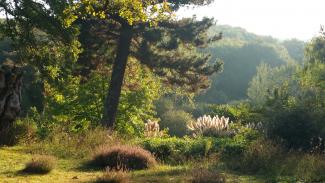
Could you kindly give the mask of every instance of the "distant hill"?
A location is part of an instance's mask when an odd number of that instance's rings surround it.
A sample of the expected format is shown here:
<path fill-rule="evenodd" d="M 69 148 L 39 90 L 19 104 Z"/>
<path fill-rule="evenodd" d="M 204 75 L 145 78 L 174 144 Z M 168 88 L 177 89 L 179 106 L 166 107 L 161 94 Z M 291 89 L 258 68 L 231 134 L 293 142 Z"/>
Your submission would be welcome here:
<path fill-rule="evenodd" d="M 247 99 L 246 93 L 249 81 L 251 80 L 256 73 L 256 67 L 262 63 L 266 63 L 273 67 L 294 62 L 299 63 L 303 62 L 304 45 L 305 43 L 296 39 L 292 40 L 281 41 L 268 36 L 261 36 L 250 33 L 241 28 L 224 25 L 214 26 L 210 31 L 213 33 L 223 32 L 223 39 L 215 43 L 208 48 L 207 51 L 212 54 L 212 60 L 219 58 L 224 61 L 224 70 L 221 74 L 217 74 L 211 77 L 212 81 L 211 87 L 207 90 L 199 95 L 196 99 L 200 102 L 215 103 L 227 103 L 236 100 Z"/>

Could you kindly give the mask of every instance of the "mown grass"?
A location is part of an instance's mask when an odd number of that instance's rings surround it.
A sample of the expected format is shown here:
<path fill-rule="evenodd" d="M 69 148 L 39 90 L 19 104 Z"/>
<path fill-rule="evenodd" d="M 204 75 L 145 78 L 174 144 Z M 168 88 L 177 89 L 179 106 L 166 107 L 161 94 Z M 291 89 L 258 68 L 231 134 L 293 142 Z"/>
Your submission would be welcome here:
<path fill-rule="evenodd" d="M 26 153 L 29 147 L 17 146 L 13 147 L 0 147 L 0 182 L 3 183 L 42 183 L 40 182 L 55 183 L 93 182 L 104 174 L 102 170 L 92 170 L 80 168 L 84 162 L 84 160 L 72 159 L 58 159 L 56 168 L 48 174 L 44 175 L 31 175 L 20 173 L 26 163 L 31 160 L 33 155 Z M 191 178 L 191 173 L 192 163 L 188 164 L 176 166 L 160 165 L 148 170 L 134 171 L 130 172 L 130 178 L 131 182 L 152 182 L 167 183 L 171 182 L 175 183 L 190 182 Z M 266 182 L 267 178 L 263 177 L 245 176 L 222 172 L 227 178 L 227 182 L 260 183 Z"/>

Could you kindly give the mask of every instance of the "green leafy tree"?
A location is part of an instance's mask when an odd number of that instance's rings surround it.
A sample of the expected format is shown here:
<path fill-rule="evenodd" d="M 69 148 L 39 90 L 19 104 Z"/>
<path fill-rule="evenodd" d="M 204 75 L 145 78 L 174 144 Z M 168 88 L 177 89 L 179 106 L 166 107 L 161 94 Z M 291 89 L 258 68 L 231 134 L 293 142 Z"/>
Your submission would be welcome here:
<path fill-rule="evenodd" d="M 268 99 L 273 93 L 275 89 L 276 89 L 288 81 L 291 80 L 295 73 L 297 72 L 298 68 L 299 67 L 294 64 L 284 65 L 273 68 L 268 65 L 264 63 L 263 63 L 257 67 L 257 74 L 253 77 L 252 81 L 250 81 L 248 90 L 247 91 L 247 95 L 251 103 L 255 105 L 257 107 L 262 107 Z"/>
<path fill-rule="evenodd" d="M 95 48 L 89 49 L 92 44 L 84 44 L 88 41 L 81 37 L 91 31 L 102 33 L 95 37 L 104 35 L 105 44 L 103 56 L 115 56 L 114 61 L 101 57 L 105 61 L 113 64 L 112 74 L 106 99 L 103 120 L 104 125 L 110 127 L 114 125 L 127 63 L 130 58 L 135 58 L 157 75 L 162 77 L 165 84 L 182 87 L 188 91 L 193 92 L 205 88 L 209 85 L 208 76 L 220 69 L 221 63 L 208 64 L 209 56 L 197 52 L 197 47 L 204 47 L 210 42 L 219 39 L 219 35 L 208 39 L 206 30 L 214 23 L 212 19 L 204 19 L 198 22 L 193 18 L 179 20 L 173 19 L 173 12 L 177 11 L 181 6 L 192 5 L 203 5 L 211 3 L 211 1 L 200 0 L 174 1 L 151 0 L 145 1 L 135 0 L 126 0 L 104 1 L 88 0 L 75 2 L 67 1 L 35 1 L 31 0 L 14 2 L 2 0 L 0 6 L 8 16 L 7 23 L 3 27 L 6 33 L 11 36 L 15 43 L 26 51 L 34 50 L 36 55 L 39 48 L 46 47 L 50 56 L 58 50 L 53 45 L 59 45 L 66 50 L 61 55 L 70 56 L 59 60 L 62 62 L 67 60 L 80 62 L 92 57 L 92 53 L 98 56 L 101 54 L 91 51 Z M 35 29 L 45 33 L 42 39 L 35 39 Z M 73 71 L 85 70 L 77 66 L 63 67 L 65 71 L 69 69 Z M 54 75 L 59 72 L 64 72 L 52 66 L 47 69 Z M 85 71 L 92 69 L 92 64 L 80 64 L 88 66 Z M 46 70 L 43 66 L 39 65 L 40 70 Z M 65 45 L 71 46 L 69 50 Z M 83 47 L 84 52 L 80 55 Z M 39 59 L 32 59 L 39 62 Z"/>

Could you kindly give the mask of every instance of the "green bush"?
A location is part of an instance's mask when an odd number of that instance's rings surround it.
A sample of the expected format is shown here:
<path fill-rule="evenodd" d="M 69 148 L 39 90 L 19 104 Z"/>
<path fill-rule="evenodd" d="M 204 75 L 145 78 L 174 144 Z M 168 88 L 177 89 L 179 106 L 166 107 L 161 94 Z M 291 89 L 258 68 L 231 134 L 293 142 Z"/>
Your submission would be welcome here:
<path fill-rule="evenodd" d="M 135 144 L 138 144 L 156 156 L 156 158 L 165 163 L 174 164 L 178 164 L 193 159 L 199 159 L 205 156 L 216 153 L 221 152 L 222 149 L 233 141 L 232 139 L 228 138 L 194 138 L 196 139 L 188 138 L 180 138 L 172 137 L 170 138 L 154 138 L 142 139 Z"/>
<path fill-rule="evenodd" d="M 36 124 L 29 120 L 16 120 L 7 134 L 5 139 L 0 139 L 0 144 L 14 145 L 19 144 L 30 144 L 36 141 L 37 139 L 37 128 Z"/>
<path fill-rule="evenodd" d="M 94 153 L 93 158 L 91 161 L 91 164 L 100 167 L 107 167 L 112 170 L 135 170 L 146 169 L 152 167 L 156 165 L 156 161 L 154 157 L 151 153 L 139 147 L 134 146 L 122 145 L 116 145 L 111 147 L 105 146 L 101 146 L 96 149 Z"/>
<path fill-rule="evenodd" d="M 201 116 L 206 115 L 217 116 L 215 115 L 229 117 L 231 121 L 234 121 L 236 119 L 234 114 L 233 113 L 232 109 L 233 107 L 229 105 L 211 104 L 198 104 L 196 109 L 192 112 L 195 117 L 197 118 Z"/>
<path fill-rule="evenodd" d="M 300 161 L 299 160 L 295 169 L 295 177 L 301 181 L 306 182 L 320 182 L 325 181 L 325 158 L 323 155 L 311 154 L 306 154 L 301 157 L 299 157 Z"/>
<path fill-rule="evenodd" d="M 285 145 L 289 148 L 293 148 L 300 149 L 298 148 L 308 149 L 312 148 L 310 143 L 313 138 L 317 137 L 319 129 L 318 130 L 313 118 L 317 116 L 313 114 L 314 112 L 301 106 L 296 106 L 292 108 L 279 108 L 269 113 L 270 117 L 268 121 L 268 133 L 271 138 L 279 138 L 284 141 Z"/>
<path fill-rule="evenodd" d="M 34 174 L 46 174 L 52 171 L 55 167 L 56 163 L 56 159 L 52 156 L 38 155 L 40 156 L 34 156 L 31 161 L 27 163 L 25 167 L 22 171 L 25 173 Z"/>
<path fill-rule="evenodd" d="M 165 113 L 174 109 L 175 108 L 174 103 L 171 99 L 162 97 L 157 101 L 155 102 L 156 112 L 157 112 L 157 116 L 160 117 Z"/>
<path fill-rule="evenodd" d="M 231 169 L 246 173 L 253 174 L 260 174 L 258 173 L 267 174 L 274 174 L 278 173 L 280 164 L 279 161 L 283 160 L 283 152 L 281 147 L 267 140 L 260 139 L 246 146 L 238 144 L 228 145 L 223 153 L 223 157 L 227 167 Z"/>
<path fill-rule="evenodd" d="M 173 111 L 169 111 L 163 114 L 161 117 L 160 127 L 163 129 L 168 128 L 169 132 L 170 135 L 173 136 L 181 137 L 186 135 L 187 133 L 187 126 L 193 119 L 191 115 L 191 114 L 184 112 L 186 111 L 180 110 L 171 110 Z"/>

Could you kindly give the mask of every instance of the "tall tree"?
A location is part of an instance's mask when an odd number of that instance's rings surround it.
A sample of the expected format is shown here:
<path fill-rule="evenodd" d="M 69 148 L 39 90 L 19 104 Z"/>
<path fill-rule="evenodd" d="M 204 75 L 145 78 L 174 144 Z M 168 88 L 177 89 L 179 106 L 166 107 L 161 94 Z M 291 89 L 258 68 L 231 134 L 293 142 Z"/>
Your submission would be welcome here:
<path fill-rule="evenodd" d="M 97 42 L 92 45 L 90 45 L 85 36 L 90 32 L 95 33 L 95 38 L 101 38 L 103 47 L 108 49 L 96 55 L 113 64 L 113 69 L 109 89 L 106 100 L 103 120 L 103 124 L 108 127 L 112 127 L 114 124 L 122 86 L 124 78 L 125 68 L 129 57 L 135 58 L 162 78 L 167 85 L 182 87 L 188 91 L 193 92 L 208 87 L 209 83 L 208 76 L 220 69 L 222 63 L 208 64 L 209 56 L 201 54 L 197 51 L 198 47 L 204 47 L 208 43 L 220 39 L 219 35 L 208 38 L 207 33 L 208 28 L 215 23 L 212 19 L 205 19 L 198 21 L 194 18 L 190 18 L 179 20 L 173 18 L 174 14 L 181 6 L 192 5 L 196 6 L 210 4 L 212 0 L 176 0 L 172 1 L 156 0 L 117 0 L 111 1 L 89 0 L 84 0 L 76 2 L 51 0 L 52 1 L 38 1 L 28 0 L 28 7 L 25 0 L 16 0 L 14 4 L 10 7 L 11 1 L 5 0 L 1 0 L 0 6 L 9 14 L 14 17 L 13 21 L 20 22 L 20 31 L 23 32 L 25 37 L 30 34 L 33 35 L 33 27 L 41 30 L 50 35 L 54 34 L 58 37 L 55 41 L 60 40 L 64 42 L 71 40 L 71 35 L 76 35 L 77 30 L 81 31 L 78 39 L 81 43 L 84 52 L 80 55 L 78 62 L 85 67 L 81 69 L 81 73 L 87 73 L 87 69 L 91 69 L 96 66 L 96 63 L 89 63 L 97 46 L 102 45 Z M 115 54 L 115 59 L 104 57 L 102 53 L 106 54 L 108 51 L 110 56 Z M 26 31 L 21 31 L 26 29 L 24 25 L 31 28 Z M 76 43 L 72 41 L 69 42 L 76 45 L 72 48 L 77 48 Z M 11 19 L 7 22 L 11 23 Z M 42 17 L 35 15 L 42 15 Z"/>
<path fill-rule="evenodd" d="M 212 1 L 164 1 L 158 0 L 138 1 L 122 1 L 104 2 L 96 1 L 82 1 L 74 6 L 72 13 L 76 8 L 81 15 L 85 12 L 91 15 L 96 15 L 101 18 L 114 25 L 109 31 L 112 35 L 117 34 L 117 44 L 116 53 L 109 90 L 107 96 L 104 113 L 103 122 L 104 125 L 110 127 L 114 124 L 126 66 L 127 62 L 129 56 L 133 56 L 153 70 L 157 74 L 164 77 L 169 85 L 187 86 L 188 90 L 193 91 L 207 87 L 208 76 L 220 69 L 220 63 L 213 66 L 207 64 L 209 57 L 196 53 L 196 47 L 203 46 L 208 42 L 218 39 L 220 37 L 215 37 L 209 40 L 207 36 L 207 29 L 213 24 L 213 20 L 209 19 L 205 19 L 201 21 L 196 21 L 193 19 L 184 19 L 179 21 L 172 18 L 172 14 L 182 6 L 187 5 L 202 5 L 210 3 Z M 71 18 L 77 18 L 73 12 Z"/>
<path fill-rule="evenodd" d="M 10 131 L 14 121 L 18 116 L 21 109 L 21 98 L 22 74 L 19 68 L 8 65 L 2 65 L 0 69 L 0 145 L 5 144 L 11 144 L 13 139 L 11 139 L 10 135 Z"/>

